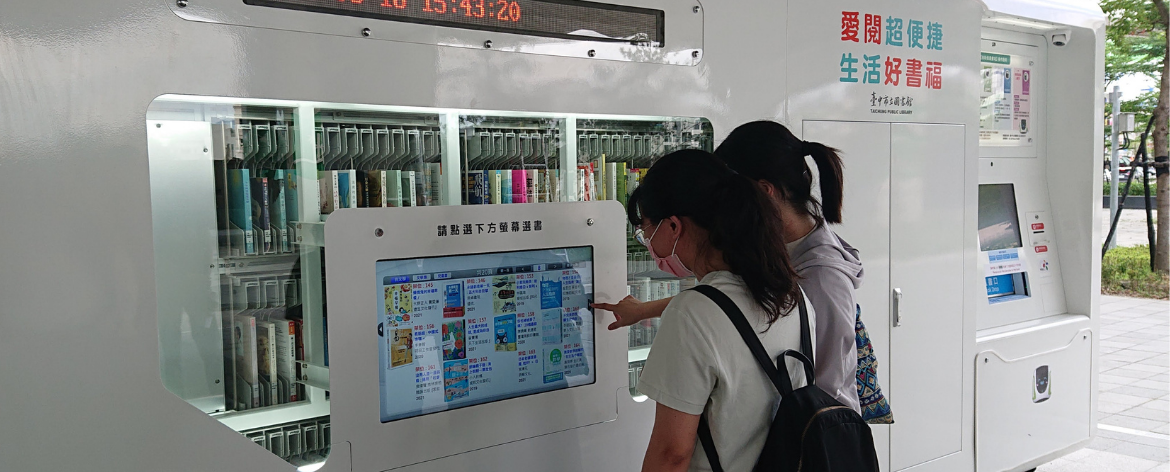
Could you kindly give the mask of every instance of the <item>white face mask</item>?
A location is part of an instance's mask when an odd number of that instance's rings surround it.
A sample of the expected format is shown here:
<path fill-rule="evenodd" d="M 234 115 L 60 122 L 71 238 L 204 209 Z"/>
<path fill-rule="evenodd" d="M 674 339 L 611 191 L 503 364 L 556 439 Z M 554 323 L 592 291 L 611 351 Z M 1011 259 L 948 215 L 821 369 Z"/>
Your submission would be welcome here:
<path fill-rule="evenodd" d="M 662 223 L 667 220 L 661 220 L 653 233 L 647 241 L 643 243 L 649 250 L 651 256 L 654 260 L 658 269 L 671 274 L 677 277 L 684 278 L 695 274 L 683 264 L 676 253 L 678 239 L 676 238 L 671 254 L 665 258 L 661 258 L 655 253 L 651 243 Z"/>

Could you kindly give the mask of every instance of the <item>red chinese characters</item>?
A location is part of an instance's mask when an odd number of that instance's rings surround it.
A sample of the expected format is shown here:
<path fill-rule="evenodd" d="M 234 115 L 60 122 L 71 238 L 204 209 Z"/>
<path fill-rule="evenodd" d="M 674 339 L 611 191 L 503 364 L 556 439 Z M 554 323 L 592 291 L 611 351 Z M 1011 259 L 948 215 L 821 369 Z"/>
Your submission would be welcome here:
<path fill-rule="evenodd" d="M 884 84 L 889 85 L 898 86 L 900 81 L 902 72 L 901 68 L 903 59 L 886 56 L 884 74 L 885 75 Z"/>
<path fill-rule="evenodd" d="M 879 15 L 865 14 L 865 30 L 864 43 L 882 44 L 882 17 Z"/>
<path fill-rule="evenodd" d="M 911 59 L 906 62 L 906 76 L 905 78 L 906 86 L 918 88 L 922 86 L 922 69 L 923 65 L 922 62 L 916 59 Z"/>
<path fill-rule="evenodd" d="M 859 30 L 860 26 L 859 21 L 859 12 L 842 12 L 841 28 L 842 28 L 841 40 L 844 41 L 859 42 Z"/>

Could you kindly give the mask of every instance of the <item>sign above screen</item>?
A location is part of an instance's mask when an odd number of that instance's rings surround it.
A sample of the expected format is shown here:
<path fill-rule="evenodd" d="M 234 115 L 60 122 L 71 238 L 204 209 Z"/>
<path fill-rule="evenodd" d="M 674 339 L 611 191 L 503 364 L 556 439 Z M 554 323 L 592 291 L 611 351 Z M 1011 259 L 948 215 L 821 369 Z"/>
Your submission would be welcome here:
<path fill-rule="evenodd" d="M 661 47 L 664 43 L 664 11 L 651 9 L 569 0 L 244 0 L 245 4 L 367 18 L 555 38 L 634 43 Z"/>

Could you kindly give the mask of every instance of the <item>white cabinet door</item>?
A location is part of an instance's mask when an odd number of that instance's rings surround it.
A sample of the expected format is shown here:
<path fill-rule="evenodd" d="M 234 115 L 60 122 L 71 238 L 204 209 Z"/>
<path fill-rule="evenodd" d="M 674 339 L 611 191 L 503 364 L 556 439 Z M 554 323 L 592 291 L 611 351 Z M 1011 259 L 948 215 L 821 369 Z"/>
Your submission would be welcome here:
<path fill-rule="evenodd" d="M 960 125 L 893 124 L 891 128 L 890 259 L 890 294 L 893 325 L 891 329 L 891 375 L 889 384 L 896 423 L 891 428 L 891 466 L 896 471 L 961 451 L 962 444 L 964 265 L 964 193 L 965 129 Z"/>
<path fill-rule="evenodd" d="M 841 225 L 831 228 L 842 238 L 859 250 L 865 272 L 862 285 L 857 294 L 857 302 L 862 306 L 862 319 L 866 323 L 879 364 L 879 376 L 887 395 L 893 394 L 888 381 L 890 374 L 889 304 L 890 234 L 890 124 L 882 123 L 819 121 L 806 121 L 803 125 L 803 139 L 822 143 L 840 150 L 844 166 L 844 207 Z M 872 429 L 882 469 L 886 471 L 889 463 L 889 427 L 875 425 Z"/>

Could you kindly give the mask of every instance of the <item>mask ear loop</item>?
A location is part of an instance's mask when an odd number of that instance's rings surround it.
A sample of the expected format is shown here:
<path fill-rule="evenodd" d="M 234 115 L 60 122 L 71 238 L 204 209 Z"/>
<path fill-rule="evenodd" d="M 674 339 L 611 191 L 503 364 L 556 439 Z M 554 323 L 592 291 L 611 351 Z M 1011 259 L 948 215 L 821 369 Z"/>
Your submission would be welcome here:
<path fill-rule="evenodd" d="M 677 245 L 681 237 L 675 239 L 676 240 L 672 248 L 672 252 L 670 257 L 674 257 L 678 262 L 680 266 L 688 272 L 694 273 L 688 268 L 682 263 L 681 258 L 677 257 L 676 251 Z M 653 251 L 652 247 L 650 251 Z"/>

